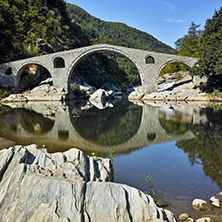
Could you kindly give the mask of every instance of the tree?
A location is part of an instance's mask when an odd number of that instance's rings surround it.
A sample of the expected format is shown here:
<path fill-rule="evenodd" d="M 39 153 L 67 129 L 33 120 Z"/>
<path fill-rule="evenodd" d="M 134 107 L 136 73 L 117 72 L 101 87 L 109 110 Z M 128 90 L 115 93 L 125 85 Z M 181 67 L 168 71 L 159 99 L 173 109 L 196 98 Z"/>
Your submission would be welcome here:
<path fill-rule="evenodd" d="M 0 62 L 4 62 L 39 55 L 43 53 L 48 53 L 52 51 L 57 51 L 89 45 L 91 43 L 86 36 L 77 25 L 71 23 L 66 10 L 66 4 L 64 0 L 0 0 L 0 31 L 1 35 L 0 42 Z M 52 48 L 48 51 L 43 47 L 39 50 L 36 48 L 36 39 L 43 39 Z"/>
<path fill-rule="evenodd" d="M 215 13 L 212 18 L 213 19 L 208 19 L 206 22 L 205 29 L 201 38 L 201 49 L 200 54 L 201 58 L 198 63 L 192 70 L 192 74 L 195 75 L 199 75 L 203 76 L 204 75 L 208 77 L 212 75 L 222 75 L 222 22 L 222 6 L 219 11 L 215 11 Z"/>
<path fill-rule="evenodd" d="M 175 43 L 176 48 L 177 52 L 178 55 L 185 56 L 195 57 L 199 57 L 199 38 L 202 32 L 202 31 L 198 29 L 201 26 L 199 25 L 198 25 L 193 22 L 192 21 L 189 30 L 188 29 L 188 34 L 183 37 L 178 39 Z"/>

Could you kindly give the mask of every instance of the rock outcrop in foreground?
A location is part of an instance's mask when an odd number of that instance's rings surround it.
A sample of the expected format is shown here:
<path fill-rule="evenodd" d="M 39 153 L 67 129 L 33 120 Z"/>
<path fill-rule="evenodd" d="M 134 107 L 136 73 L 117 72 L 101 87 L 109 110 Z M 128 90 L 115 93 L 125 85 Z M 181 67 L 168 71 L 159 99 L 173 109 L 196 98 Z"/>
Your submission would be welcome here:
<path fill-rule="evenodd" d="M 110 222 L 115 221 L 121 222 L 136 221 L 164 222 L 162 221 L 175 222 L 176 220 L 171 212 L 157 207 L 151 197 L 136 189 L 126 185 L 113 183 L 113 168 L 110 160 L 96 157 L 88 157 L 84 153 L 77 149 L 71 149 L 63 153 L 48 154 L 46 150 L 37 147 L 37 145 L 24 146 L 16 146 L 0 151 L 0 221 L 30 221 L 68 221 L 89 221 L 93 222 L 108 221 Z"/>

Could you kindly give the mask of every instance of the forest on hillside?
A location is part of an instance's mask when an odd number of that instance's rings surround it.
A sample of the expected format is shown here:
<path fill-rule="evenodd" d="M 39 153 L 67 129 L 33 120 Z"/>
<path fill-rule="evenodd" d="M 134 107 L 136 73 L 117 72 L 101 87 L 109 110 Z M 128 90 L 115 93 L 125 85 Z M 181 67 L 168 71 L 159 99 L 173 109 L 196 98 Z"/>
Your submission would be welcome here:
<path fill-rule="evenodd" d="M 90 40 L 91 44 L 105 43 L 108 44 L 123 46 L 131 48 L 143 49 L 144 50 L 160 52 L 165 53 L 174 53 L 173 48 L 161 42 L 155 38 L 151 35 L 145 32 L 143 32 L 135 28 L 130 27 L 125 24 L 121 23 L 111 22 L 106 22 L 92 16 L 81 8 L 75 5 L 67 3 L 67 10 L 70 20 L 71 18 L 72 23 L 76 24 L 81 27 L 83 31 L 87 34 L 87 36 Z"/>
<path fill-rule="evenodd" d="M 66 9 L 66 4 L 64 0 L 49 0 L 45 1 L 39 0 L 0 0 L 0 31 L 1 35 L 0 44 L 0 62 L 5 62 L 13 60 L 20 59 L 43 54 L 89 45 L 90 43 L 88 39 L 82 31 L 80 27 L 70 22 Z M 43 39 L 47 43 L 43 46 L 38 46 L 38 39 Z"/>

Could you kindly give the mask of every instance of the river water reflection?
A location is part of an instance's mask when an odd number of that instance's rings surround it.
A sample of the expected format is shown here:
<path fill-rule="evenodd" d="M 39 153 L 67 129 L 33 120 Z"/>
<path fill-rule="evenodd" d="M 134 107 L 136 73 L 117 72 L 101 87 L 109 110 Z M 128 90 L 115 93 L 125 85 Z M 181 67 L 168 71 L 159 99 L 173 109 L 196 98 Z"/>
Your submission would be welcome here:
<path fill-rule="evenodd" d="M 40 146 L 46 145 L 49 152 L 58 152 L 67 150 L 72 147 L 79 148 L 89 155 L 93 153 L 98 156 L 113 157 L 115 182 L 124 183 L 144 191 L 148 191 L 148 183 L 141 182 L 150 174 L 152 179 L 153 190 L 158 193 L 154 197 L 164 200 L 169 204 L 168 208 L 177 215 L 184 212 L 195 215 L 191 208 L 191 203 L 194 198 L 208 199 L 222 189 L 222 179 L 221 175 L 222 167 L 222 107 L 216 106 L 205 107 L 197 104 L 148 104 L 138 105 L 121 100 L 101 109 L 87 102 L 73 102 L 68 104 L 54 103 L 42 103 L 10 104 L 6 106 L 0 106 L 0 137 L 12 141 L 16 144 L 27 145 L 34 143 Z"/>

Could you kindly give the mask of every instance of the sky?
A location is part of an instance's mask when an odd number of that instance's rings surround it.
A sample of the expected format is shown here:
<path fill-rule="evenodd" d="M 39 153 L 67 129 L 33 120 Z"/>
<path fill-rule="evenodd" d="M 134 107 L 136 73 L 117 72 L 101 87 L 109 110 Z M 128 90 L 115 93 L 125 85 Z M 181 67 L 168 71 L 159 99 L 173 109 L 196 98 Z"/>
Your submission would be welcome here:
<path fill-rule="evenodd" d="M 201 24 L 200 28 L 203 29 L 205 24 L 205 20 L 213 17 L 215 10 L 219 10 L 222 5 L 221 0 L 114 0 L 110 1 L 98 0 L 65 0 L 69 3 L 74 4 L 82 8 L 90 14 L 104 21 L 121 22 L 126 24 L 132 27 L 148 33 L 162 42 L 175 48 L 175 41 L 187 34 L 189 28 L 192 21 L 196 24 Z"/>

